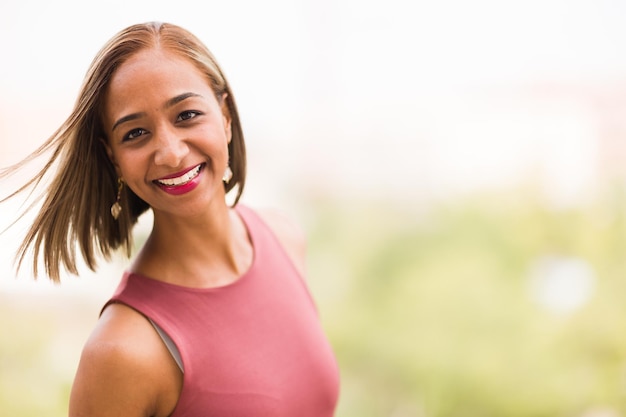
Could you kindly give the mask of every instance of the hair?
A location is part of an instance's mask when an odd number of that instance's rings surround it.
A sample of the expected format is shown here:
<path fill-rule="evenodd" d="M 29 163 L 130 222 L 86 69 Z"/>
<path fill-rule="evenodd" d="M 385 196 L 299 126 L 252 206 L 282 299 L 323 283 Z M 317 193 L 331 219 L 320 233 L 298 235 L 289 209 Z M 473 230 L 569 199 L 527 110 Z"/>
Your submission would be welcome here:
<path fill-rule="evenodd" d="M 86 265 L 94 272 L 96 268 L 98 254 L 107 259 L 119 248 L 124 249 L 126 256 L 130 257 L 133 244 L 132 230 L 140 215 L 150 206 L 126 186 L 121 193 L 120 203 L 124 209 L 117 220 L 112 219 L 110 208 L 117 196 L 117 174 L 102 141 L 107 139 L 103 127 L 104 97 L 111 79 L 117 68 L 138 52 L 149 48 L 160 47 L 188 59 L 205 74 L 217 99 L 223 96 L 231 119 L 232 138 L 228 146 L 229 162 L 233 175 L 224 188 L 227 193 L 237 186 L 237 192 L 232 205 L 236 205 L 243 191 L 246 173 L 246 154 L 243 134 L 235 101 L 230 86 L 212 53 L 195 35 L 180 27 L 169 23 L 150 22 L 127 27 L 111 38 L 95 56 L 86 74 L 73 110 L 61 127 L 35 151 L 23 160 L 1 171 L 0 178 L 13 174 L 28 163 L 48 152 L 53 153 L 38 173 L 0 203 L 39 185 L 54 165 L 58 166 L 45 193 L 36 200 L 43 198 L 43 203 L 16 254 L 17 266 L 19 271 L 29 249 L 33 249 L 33 274 L 37 279 L 39 257 L 43 258 L 44 271 L 52 281 L 59 283 L 61 266 L 74 275 L 78 274 L 76 255 L 77 243 Z"/>

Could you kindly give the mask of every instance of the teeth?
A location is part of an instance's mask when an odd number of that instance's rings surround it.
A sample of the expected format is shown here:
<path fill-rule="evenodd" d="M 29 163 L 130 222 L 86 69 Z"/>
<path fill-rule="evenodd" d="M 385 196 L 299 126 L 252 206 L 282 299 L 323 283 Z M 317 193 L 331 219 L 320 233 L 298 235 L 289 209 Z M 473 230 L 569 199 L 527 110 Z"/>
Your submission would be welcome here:
<path fill-rule="evenodd" d="M 167 186 L 178 186 L 186 184 L 198 175 L 200 171 L 201 165 L 198 166 L 179 177 L 157 180 L 158 183 Z"/>

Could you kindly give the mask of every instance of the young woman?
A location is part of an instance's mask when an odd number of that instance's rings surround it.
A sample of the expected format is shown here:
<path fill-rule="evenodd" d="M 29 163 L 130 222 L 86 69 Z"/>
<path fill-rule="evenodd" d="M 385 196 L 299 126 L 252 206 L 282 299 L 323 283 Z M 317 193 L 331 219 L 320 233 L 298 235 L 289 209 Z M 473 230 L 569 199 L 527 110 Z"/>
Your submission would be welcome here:
<path fill-rule="evenodd" d="M 102 48 L 90 66 L 74 110 L 65 123 L 32 157 L 52 151 L 52 156 L 41 172 L 19 191 L 35 186 L 53 166 L 57 169 L 44 197 L 42 208 L 18 252 L 21 264 L 30 248 L 34 249 L 34 268 L 42 257 L 47 275 L 58 282 L 61 268 L 77 274 L 76 244 L 87 265 L 94 270 L 98 256 L 108 257 L 118 247 L 130 254 L 133 226 L 140 215 L 150 208 L 154 219 L 150 235 L 122 277 L 119 287 L 103 308 L 97 325 L 84 347 L 70 398 L 70 416 L 181 417 L 333 416 L 338 396 L 338 369 L 304 280 L 304 239 L 297 228 L 278 214 L 257 211 L 237 203 L 244 187 L 246 160 L 243 136 L 232 91 L 211 53 L 194 35 L 175 25 L 163 23 L 136 24 L 121 31 Z M 233 206 L 226 204 L 227 192 L 237 189 Z M 22 164 L 6 169 L 4 175 L 17 171 Z"/>

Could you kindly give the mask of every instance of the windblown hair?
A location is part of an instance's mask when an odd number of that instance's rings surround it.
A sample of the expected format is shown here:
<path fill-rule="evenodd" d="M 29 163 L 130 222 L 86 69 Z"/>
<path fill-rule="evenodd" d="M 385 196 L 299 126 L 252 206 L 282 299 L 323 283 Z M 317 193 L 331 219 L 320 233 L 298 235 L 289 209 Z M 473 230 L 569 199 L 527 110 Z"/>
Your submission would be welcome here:
<path fill-rule="evenodd" d="M 77 244 L 87 266 L 95 272 L 99 255 L 107 259 L 120 247 L 130 257 L 133 243 L 132 230 L 140 215 L 150 207 L 126 186 L 121 195 L 122 211 L 117 221 L 112 218 L 110 208 L 117 196 L 117 176 L 113 165 L 107 155 L 103 141 L 107 141 L 103 126 L 104 98 L 110 81 L 117 68 L 139 51 L 156 47 L 166 49 L 188 59 L 205 74 L 217 98 L 226 93 L 226 103 L 231 119 L 232 138 L 229 144 L 229 163 L 233 173 L 232 179 L 225 185 L 226 193 L 237 186 L 237 192 L 233 204 L 237 204 L 244 187 L 246 172 L 246 154 L 243 134 L 233 94 L 225 77 L 211 52 L 198 38 L 183 28 L 168 23 L 151 22 L 127 27 L 111 38 L 96 55 L 87 72 L 72 113 L 56 132 L 34 152 L 23 160 L 0 171 L 0 178 L 9 176 L 30 162 L 51 151 L 51 156 L 38 173 L 14 192 L 0 201 L 5 201 L 39 185 L 53 168 L 57 166 L 45 191 L 41 208 L 18 250 L 16 256 L 18 271 L 25 259 L 29 249 L 33 248 L 33 274 L 38 277 L 38 260 L 42 257 L 46 275 L 55 282 L 60 282 L 61 267 L 73 274 L 78 274 L 77 261 Z"/>

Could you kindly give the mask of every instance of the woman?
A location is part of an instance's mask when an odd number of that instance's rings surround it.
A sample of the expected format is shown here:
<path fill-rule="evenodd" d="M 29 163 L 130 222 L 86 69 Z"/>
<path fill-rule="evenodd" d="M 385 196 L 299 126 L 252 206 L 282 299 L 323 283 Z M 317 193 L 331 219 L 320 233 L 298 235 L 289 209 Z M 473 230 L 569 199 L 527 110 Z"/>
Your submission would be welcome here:
<path fill-rule="evenodd" d="M 121 31 L 103 47 L 90 66 L 74 110 L 65 123 L 30 159 L 53 150 L 52 157 L 43 170 L 19 191 L 35 186 L 54 165 L 59 164 L 41 208 L 18 253 L 21 265 L 27 251 L 33 247 L 35 272 L 41 254 L 48 277 L 58 282 L 61 267 L 76 274 L 75 241 L 87 265 L 94 270 L 98 254 L 107 257 L 120 247 L 130 255 L 133 227 L 139 215 L 151 208 L 154 220 L 150 235 L 123 276 L 118 288 L 104 307 L 98 323 L 84 347 L 70 397 L 70 416 L 229 416 L 332 416 L 337 401 L 338 375 L 334 357 L 321 328 L 313 302 L 304 283 L 304 241 L 297 228 L 277 214 L 257 212 L 238 203 L 245 183 L 245 147 L 233 94 L 216 61 L 204 45 L 188 31 L 169 23 L 137 24 Z M 233 206 L 226 204 L 226 193 L 237 188 Z M 5 174 L 15 172 L 23 163 L 6 170 Z"/>

